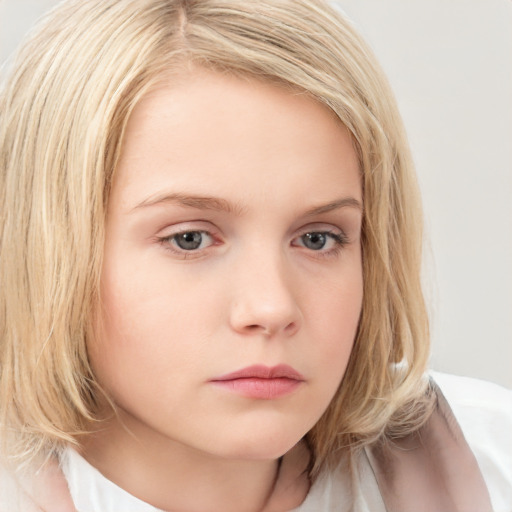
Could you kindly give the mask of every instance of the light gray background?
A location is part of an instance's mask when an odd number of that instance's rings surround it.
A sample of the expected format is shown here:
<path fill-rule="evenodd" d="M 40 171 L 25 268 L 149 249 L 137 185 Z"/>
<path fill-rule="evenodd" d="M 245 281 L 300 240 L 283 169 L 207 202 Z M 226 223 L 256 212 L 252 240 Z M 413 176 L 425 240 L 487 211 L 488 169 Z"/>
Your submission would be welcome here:
<path fill-rule="evenodd" d="M 340 0 L 340 4 L 372 46 L 388 75 L 396 94 L 408 131 L 423 194 L 427 228 L 427 248 L 425 252 L 425 287 L 431 311 L 433 343 L 432 367 L 440 370 L 492 380 L 512 388 L 512 0 Z M 4 62 L 39 15 L 57 2 L 53 0 L 0 0 L 0 63 Z"/>

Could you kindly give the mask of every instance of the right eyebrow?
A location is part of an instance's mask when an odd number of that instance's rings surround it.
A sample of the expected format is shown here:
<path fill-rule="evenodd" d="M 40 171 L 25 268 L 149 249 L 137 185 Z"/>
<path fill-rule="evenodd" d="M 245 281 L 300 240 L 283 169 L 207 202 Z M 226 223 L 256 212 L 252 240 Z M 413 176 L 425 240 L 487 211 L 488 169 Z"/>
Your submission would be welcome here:
<path fill-rule="evenodd" d="M 210 196 L 194 195 L 190 195 L 179 193 L 166 193 L 148 197 L 129 211 L 132 212 L 139 209 L 157 205 L 168 204 L 177 204 L 181 206 L 203 210 L 209 210 L 222 212 L 239 215 L 243 214 L 244 208 L 238 205 L 231 203 L 224 199 Z"/>

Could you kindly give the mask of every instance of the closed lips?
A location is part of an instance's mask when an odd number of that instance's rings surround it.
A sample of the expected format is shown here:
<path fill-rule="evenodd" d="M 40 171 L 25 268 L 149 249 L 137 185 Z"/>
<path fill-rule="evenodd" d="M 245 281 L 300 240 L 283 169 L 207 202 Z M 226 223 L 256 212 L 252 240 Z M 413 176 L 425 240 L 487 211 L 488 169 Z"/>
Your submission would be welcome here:
<path fill-rule="evenodd" d="M 242 379 L 287 379 L 299 381 L 304 381 L 304 377 L 291 366 L 282 364 L 272 367 L 261 365 L 253 365 L 212 379 L 212 381 L 217 382 Z"/>
<path fill-rule="evenodd" d="M 223 375 L 212 380 L 213 384 L 231 393 L 233 393 L 242 397 L 257 400 L 272 400 L 285 397 L 291 394 L 298 389 L 305 380 L 303 376 L 293 368 L 287 365 L 278 365 L 273 367 L 269 367 L 262 365 L 255 365 Z"/>

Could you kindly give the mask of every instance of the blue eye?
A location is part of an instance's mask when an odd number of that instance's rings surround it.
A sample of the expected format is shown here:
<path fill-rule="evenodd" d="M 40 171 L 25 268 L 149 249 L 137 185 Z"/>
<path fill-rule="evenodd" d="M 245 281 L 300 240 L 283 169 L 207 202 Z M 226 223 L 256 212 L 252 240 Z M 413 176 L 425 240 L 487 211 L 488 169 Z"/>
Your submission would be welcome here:
<path fill-rule="evenodd" d="M 305 247 L 312 250 L 320 250 L 324 248 L 328 240 L 326 233 L 318 232 L 313 232 L 311 233 L 307 233 L 302 235 L 301 239 Z"/>
<path fill-rule="evenodd" d="M 327 253 L 342 248 L 347 242 L 347 241 L 344 235 L 327 231 L 311 231 L 304 234 L 297 238 L 294 245 L 297 245 L 313 251 Z"/>
<path fill-rule="evenodd" d="M 201 245 L 203 236 L 201 232 L 188 232 L 186 233 L 182 233 L 173 237 L 174 242 L 180 249 L 187 250 L 193 250 L 198 249 Z"/>
<path fill-rule="evenodd" d="M 206 231 L 187 231 L 185 232 L 179 233 L 166 238 L 165 241 L 167 241 L 175 247 L 183 251 L 193 251 L 204 248 L 212 244 L 212 238 Z"/>

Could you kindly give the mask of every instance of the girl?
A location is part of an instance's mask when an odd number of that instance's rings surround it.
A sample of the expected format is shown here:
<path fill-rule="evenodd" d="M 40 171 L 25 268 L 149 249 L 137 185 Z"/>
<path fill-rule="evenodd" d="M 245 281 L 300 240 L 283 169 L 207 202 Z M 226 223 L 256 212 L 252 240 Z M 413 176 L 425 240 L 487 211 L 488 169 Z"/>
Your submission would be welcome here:
<path fill-rule="evenodd" d="M 156 510 L 203 511 L 466 511 L 509 510 L 512 502 L 511 398 L 506 390 L 470 381 L 463 385 L 472 402 L 460 396 L 460 384 L 445 376 L 427 377 L 428 325 L 420 285 L 421 215 L 413 170 L 401 122 L 389 88 L 369 50 L 339 13 L 321 0 L 79 0 L 64 2 L 45 19 L 23 48 L 0 97 L 1 234 L 0 411 L 3 453 L 1 510 L 152 512 Z"/>

